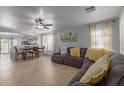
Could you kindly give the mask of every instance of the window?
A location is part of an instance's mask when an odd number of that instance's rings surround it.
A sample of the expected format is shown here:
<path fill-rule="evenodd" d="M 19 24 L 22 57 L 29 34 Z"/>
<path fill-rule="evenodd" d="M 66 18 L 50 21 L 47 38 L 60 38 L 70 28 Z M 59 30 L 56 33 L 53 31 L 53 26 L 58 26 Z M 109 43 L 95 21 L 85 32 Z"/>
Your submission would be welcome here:
<path fill-rule="evenodd" d="M 45 46 L 45 52 L 47 55 L 51 55 L 53 53 L 54 47 L 54 37 L 53 39 L 54 35 L 53 37 L 54 34 L 53 33 L 49 33 L 47 34 L 43 34 L 42 37 L 42 45 Z"/>
<path fill-rule="evenodd" d="M 112 24 L 111 20 L 107 21 L 106 21 L 94 24 L 90 24 L 91 38 L 91 47 L 94 48 L 103 48 L 112 49 Z"/>
<path fill-rule="evenodd" d="M 96 47 L 98 48 L 102 48 L 103 46 L 102 37 L 101 39 L 102 35 L 101 30 L 98 30 L 96 33 Z"/>

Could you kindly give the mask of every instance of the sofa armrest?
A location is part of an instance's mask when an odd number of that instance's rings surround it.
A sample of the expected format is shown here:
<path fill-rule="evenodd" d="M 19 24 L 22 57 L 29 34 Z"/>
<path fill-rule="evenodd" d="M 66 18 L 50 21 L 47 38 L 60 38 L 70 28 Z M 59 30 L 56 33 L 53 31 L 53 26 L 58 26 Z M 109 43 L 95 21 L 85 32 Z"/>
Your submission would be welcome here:
<path fill-rule="evenodd" d="M 68 86 L 70 86 L 74 83 L 80 81 L 80 80 L 87 70 L 88 69 L 83 68 L 82 67 L 70 81 L 68 84 Z"/>
<path fill-rule="evenodd" d="M 86 62 L 85 63 L 82 67 L 71 80 L 68 84 L 68 85 L 72 85 L 74 82 L 79 82 L 80 80 L 88 69 L 93 63 L 88 61 Z"/>
<path fill-rule="evenodd" d="M 57 52 L 52 55 L 61 55 L 59 54 L 61 53 Z"/>
<path fill-rule="evenodd" d="M 68 57 L 72 55 L 69 54 L 64 54 Z"/>
<path fill-rule="evenodd" d="M 89 59 L 84 59 L 83 62 L 82 67 L 86 68 L 87 70 L 92 64 L 93 66 L 93 61 L 87 60 Z"/>
<path fill-rule="evenodd" d="M 86 58 L 83 59 L 83 64 L 88 63 L 86 62 L 94 63 L 94 61 L 92 61 Z"/>
<path fill-rule="evenodd" d="M 91 86 L 91 85 L 84 83 L 78 82 L 76 82 L 71 85 L 73 86 Z"/>
<path fill-rule="evenodd" d="M 123 75 L 118 83 L 118 86 L 124 86 L 124 75 Z"/>

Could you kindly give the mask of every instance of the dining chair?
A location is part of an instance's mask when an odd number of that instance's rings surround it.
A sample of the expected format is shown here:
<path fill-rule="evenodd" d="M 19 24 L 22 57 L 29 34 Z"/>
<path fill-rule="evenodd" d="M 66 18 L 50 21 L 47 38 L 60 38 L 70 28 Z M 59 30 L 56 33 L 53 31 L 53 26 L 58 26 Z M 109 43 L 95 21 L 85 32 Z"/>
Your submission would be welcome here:
<path fill-rule="evenodd" d="M 25 52 L 26 59 L 33 59 L 33 50 L 30 49 L 32 48 L 26 48 L 24 54 Z"/>
<path fill-rule="evenodd" d="M 18 62 L 19 56 L 20 54 L 23 59 L 23 53 L 24 55 L 23 51 L 19 51 L 17 47 L 14 47 L 16 52 L 16 59 Z"/>
<path fill-rule="evenodd" d="M 33 47 L 33 53 L 34 57 L 39 57 L 39 47 Z"/>
<path fill-rule="evenodd" d="M 39 53 L 42 53 L 43 56 L 45 56 L 45 46 L 42 46 L 41 50 L 39 50 Z"/>

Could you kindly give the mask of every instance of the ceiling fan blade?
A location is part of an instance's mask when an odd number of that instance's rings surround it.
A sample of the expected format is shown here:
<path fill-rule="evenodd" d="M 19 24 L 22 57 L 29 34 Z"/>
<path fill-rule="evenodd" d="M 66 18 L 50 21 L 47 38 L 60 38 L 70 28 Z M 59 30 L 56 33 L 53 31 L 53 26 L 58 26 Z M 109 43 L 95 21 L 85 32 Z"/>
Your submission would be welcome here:
<path fill-rule="evenodd" d="M 44 25 L 41 21 L 40 24 L 40 25 Z"/>
<path fill-rule="evenodd" d="M 49 29 L 48 27 L 44 26 L 43 25 L 44 28 Z"/>
<path fill-rule="evenodd" d="M 44 26 L 53 26 L 53 24 L 44 24 Z"/>
<path fill-rule="evenodd" d="M 38 20 L 34 19 L 35 22 L 38 23 Z"/>

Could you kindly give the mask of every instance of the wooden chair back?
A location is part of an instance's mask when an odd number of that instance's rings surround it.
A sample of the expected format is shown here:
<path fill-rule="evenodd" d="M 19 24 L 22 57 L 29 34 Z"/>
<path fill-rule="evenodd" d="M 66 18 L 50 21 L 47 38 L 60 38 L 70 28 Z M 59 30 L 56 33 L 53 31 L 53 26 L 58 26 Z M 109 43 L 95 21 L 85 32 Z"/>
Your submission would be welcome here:
<path fill-rule="evenodd" d="M 17 54 L 18 54 L 18 50 L 16 46 L 14 47 Z"/>
<path fill-rule="evenodd" d="M 40 49 L 37 47 L 33 47 L 33 51 L 38 51 Z"/>

